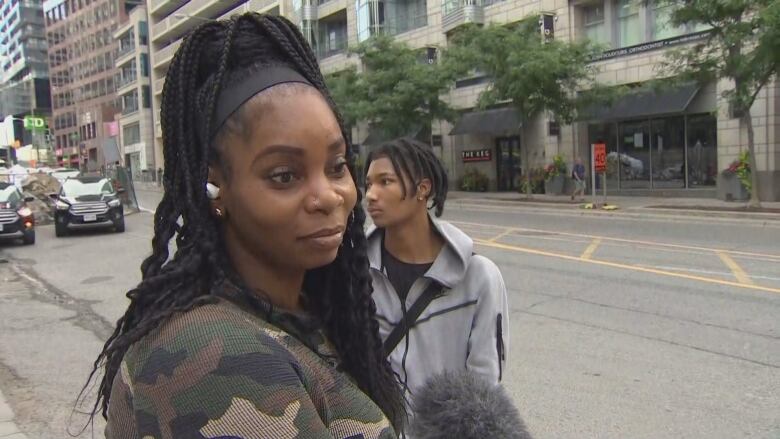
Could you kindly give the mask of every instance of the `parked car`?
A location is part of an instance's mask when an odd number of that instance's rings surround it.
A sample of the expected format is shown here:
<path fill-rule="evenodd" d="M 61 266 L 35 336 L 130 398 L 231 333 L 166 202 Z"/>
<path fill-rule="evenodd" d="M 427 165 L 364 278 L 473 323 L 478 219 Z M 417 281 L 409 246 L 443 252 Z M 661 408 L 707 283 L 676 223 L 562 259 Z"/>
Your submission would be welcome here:
<path fill-rule="evenodd" d="M 62 183 L 69 178 L 75 178 L 80 176 L 80 172 L 78 169 L 64 168 L 58 168 L 53 170 L 48 174 L 55 178 Z"/>
<path fill-rule="evenodd" d="M 116 191 L 110 179 L 102 177 L 80 177 L 78 178 L 69 178 L 65 180 L 59 193 L 52 196 L 55 201 L 54 215 L 55 221 L 55 233 L 57 237 L 66 236 L 71 230 L 80 229 L 89 229 L 112 228 L 117 232 L 125 232 L 125 227 L 122 201 L 119 196 L 120 191 Z"/>
<path fill-rule="evenodd" d="M 25 203 L 34 201 L 34 197 L 25 197 L 22 193 L 15 185 L 5 182 L 0 182 L 0 239 L 21 239 L 25 245 L 30 245 L 35 243 L 35 222 L 32 210 Z"/>

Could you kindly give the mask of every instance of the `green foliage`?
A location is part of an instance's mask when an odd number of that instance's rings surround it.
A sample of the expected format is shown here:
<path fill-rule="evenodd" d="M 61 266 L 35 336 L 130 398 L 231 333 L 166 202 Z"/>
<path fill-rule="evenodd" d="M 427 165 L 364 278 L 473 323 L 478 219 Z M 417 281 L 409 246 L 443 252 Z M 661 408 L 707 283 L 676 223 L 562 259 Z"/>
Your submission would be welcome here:
<path fill-rule="evenodd" d="M 542 41 L 538 24 L 538 17 L 534 16 L 512 25 L 465 26 L 453 35 L 451 48 L 446 53 L 445 62 L 448 71 L 452 71 L 462 76 L 474 71 L 488 75 L 491 79 L 488 89 L 481 94 L 479 100 L 480 107 L 508 101 L 518 110 L 523 120 L 527 121 L 544 111 L 550 111 L 560 123 L 569 124 L 577 117 L 578 111 L 593 103 L 607 101 L 614 97 L 616 90 L 598 85 L 595 81 L 596 69 L 588 62 L 600 48 L 585 42 L 570 43 L 560 40 Z"/>
<path fill-rule="evenodd" d="M 777 72 L 780 64 L 780 2 L 776 0 L 687 0 L 683 1 L 663 0 L 673 8 L 672 21 L 673 25 L 705 25 L 711 28 L 708 37 L 702 42 L 671 52 L 664 66 L 664 73 L 676 75 L 683 79 L 695 79 L 702 83 L 725 79 L 734 85 L 722 94 L 730 106 L 739 113 L 748 133 L 747 162 L 751 168 L 755 168 L 754 137 L 750 109 L 758 94 Z M 755 172 L 750 178 L 751 198 L 750 204 L 758 207 L 758 180 Z"/>
<path fill-rule="evenodd" d="M 331 74 L 325 76 L 325 80 L 332 97 L 340 112 L 347 127 L 355 126 L 360 119 L 362 112 L 362 100 L 356 98 L 357 89 L 360 78 L 355 67 L 353 66 L 347 69 Z"/>
<path fill-rule="evenodd" d="M 725 176 L 731 176 L 736 175 L 745 189 L 750 193 L 752 193 L 752 189 L 751 168 L 749 162 L 749 155 L 748 151 L 743 151 L 736 160 L 733 161 L 727 168 L 722 171 Z"/>
<path fill-rule="evenodd" d="M 684 2 L 663 0 L 673 6 L 672 23 L 677 26 L 688 25 L 703 25 L 711 28 L 708 38 L 699 43 L 670 52 L 664 70 L 665 74 L 671 73 L 683 79 L 694 79 L 704 83 L 724 78 L 734 81 L 734 87 L 724 92 L 724 96 L 735 109 L 742 111 L 749 109 L 759 91 L 777 71 L 780 47 L 780 4 L 775 0 L 688 0 Z"/>
<path fill-rule="evenodd" d="M 468 168 L 465 172 L 463 178 L 462 177 L 461 189 L 465 191 L 479 192 L 483 192 L 487 191 L 489 183 L 488 176 L 475 168 Z"/>
<path fill-rule="evenodd" d="M 532 194 L 541 194 L 545 193 L 544 182 L 545 184 L 545 169 L 540 167 L 532 169 L 527 178 L 522 179 L 518 191 L 519 193 Z"/>
<path fill-rule="evenodd" d="M 353 124 L 360 120 L 365 120 L 390 138 L 407 135 L 416 127 L 428 127 L 434 119 L 454 120 L 456 112 L 439 97 L 448 92 L 456 77 L 437 63 L 430 64 L 425 62 L 422 51 L 413 49 L 387 36 L 379 35 L 363 43 L 351 52 L 360 57 L 364 69 L 359 73 L 353 70 L 328 76 L 328 84 L 333 87 L 334 100 Z"/>
<path fill-rule="evenodd" d="M 553 157 L 553 162 L 547 165 L 544 169 L 544 179 L 549 180 L 554 177 L 561 175 L 566 175 L 567 167 L 564 159 L 562 155 L 558 154 Z"/>

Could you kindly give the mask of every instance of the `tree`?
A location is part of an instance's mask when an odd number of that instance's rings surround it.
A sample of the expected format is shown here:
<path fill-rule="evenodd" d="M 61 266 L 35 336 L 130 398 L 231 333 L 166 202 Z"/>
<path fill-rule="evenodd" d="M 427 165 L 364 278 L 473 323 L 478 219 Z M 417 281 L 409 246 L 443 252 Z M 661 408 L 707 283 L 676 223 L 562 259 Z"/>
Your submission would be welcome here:
<path fill-rule="evenodd" d="M 432 121 L 440 119 L 451 120 L 457 115 L 446 102 L 441 99 L 441 95 L 448 93 L 455 76 L 437 63 L 429 63 L 421 50 L 416 50 L 387 36 L 376 36 L 365 42 L 352 51 L 360 57 L 363 68 L 361 72 L 348 72 L 339 78 L 329 77 L 329 83 L 334 89 L 334 99 L 342 111 L 354 122 L 361 120 L 369 122 L 373 129 L 379 130 L 387 138 L 405 136 L 415 129 L 430 127 Z"/>
<path fill-rule="evenodd" d="M 356 68 L 353 66 L 343 70 L 325 76 L 325 80 L 331 95 L 341 114 L 347 130 L 355 126 L 360 119 L 362 114 L 361 103 L 364 101 L 356 98 L 359 78 Z"/>
<path fill-rule="evenodd" d="M 755 153 L 753 124 L 750 110 L 758 94 L 777 72 L 780 55 L 780 3 L 776 0 L 690 0 L 680 1 L 664 0 L 673 10 L 671 14 L 671 23 L 676 26 L 706 25 L 711 27 L 708 37 L 700 43 L 670 52 L 664 66 L 663 73 L 670 73 L 685 79 L 694 79 L 702 83 L 727 79 L 734 87 L 724 92 L 722 96 L 728 102 L 733 114 L 738 115 L 742 125 L 747 128 L 749 162 L 752 186 L 749 204 L 754 207 L 760 206 L 758 195 L 759 189 Z"/>
<path fill-rule="evenodd" d="M 479 95 L 478 104 L 480 108 L 503 102 L 509 102 L 517 111 L 521 119 L 521 125 L 525 125 L 543 112 L 548 111 L 562 124 L 571 124 L 582 109 L 597 102 L 608 101 L 618 93 L 618 89 L 600 86 L 595 81 L 596 70 L 590 63 L 591 58 L 601 49 L 586 42 L 571 43 L 558 40 L 542 40 L 538 15 L 510 25 L 465 26 L 453 36 L 452 45 L 445 55 L 447 70 L 456 70 L 461 76 L 471 70 L 487 75 L 491 80 L 486 90 Z M 526 190 L 530 196 L 530 172 L 526 148 L 522 148 L 525 152 L 522 166 L 526 181 Z"/>

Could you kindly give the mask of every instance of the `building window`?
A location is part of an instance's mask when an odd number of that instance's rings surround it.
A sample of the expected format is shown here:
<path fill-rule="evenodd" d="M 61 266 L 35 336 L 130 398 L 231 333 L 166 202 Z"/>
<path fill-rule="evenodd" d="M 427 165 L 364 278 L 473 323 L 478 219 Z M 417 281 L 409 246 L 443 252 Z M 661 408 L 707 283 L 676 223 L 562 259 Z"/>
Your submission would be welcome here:
<path fill-rule="evenodd" d="M 672 5 L 664 4 L 663 3 L 654 5 L 652 12 L 652 40 L 658 40 L 675 37 L 684 33 L 684 28 L 676 27 L 671 24 L 671 16 L 673 9 Z"/>
<path fill-rule="evenodd" d="M 606 144 L 607 156 L 606 178 L 608 187 L 624 189 L 657 189 L 711 187 L 715 186 L 718 174 L 717 161 L 717 118 L 709 113 L 696 115 L 660 117 L 648 120 L 637 120 L 590 124 L 588 128 L 589 144 L 600 143 Z"/>
<path fill-rule="evenodd" d="M 596 44 L 607 44 L 609 43 L 608 39 L 607 28 L 605 21 L 604 3 L 598 3 L 591 5 L 587 5 L 582 8 L 584 33 L 587 39 Z"/>
<path fill-rule="evenodd" d="M 427 25 L 427 0 L 357 0 L 358 40 L 362 42 L 374 35 L 380 34 L 395 35 L 419 28 Z M 445 1 L 443 5 L 446 11 L 449 3 Z"/>
<path fill-rule="evenodd" d="M 358 40 L 361 42 L 369 39 L 371 36 L 379 34 L 384 31 L 385 17 L 385 5 L 384 1 L 374 0 L 358 0 L 357 9 L 358 35 Z"/>
<path fill-rule="evenodd" d="M 122 96 L 122 114 L 126 115 L 134 112 L 138 111 L 138 95 L 136 90 L 135 90 Z"/>
<path fill-rule="evenodd" d="M 347 18 L 345 14 L 339 18 L 342 20 L 324 21 L 320 22 L 318 28 L 320 34 L 318 40 L 317 53 L 318 57 L 323 58 L 346 51 L 347 47 Z"/>
<path fill-rule="evenodd" d="M 618 47 L 624 47 L 638 44 L 642 41 L 640 25 L 639 4 L 638 0 L 617 0 L 616 4 L 617 20 L 617 38 Z"/>
<path fill-rule="evenodd" d="M 709 25 L 700 23 L 695 25 L 691 24 L 675 27 L 671 22 L 671 18 L 674 11 L 675 5 L 664 2 L 658 0 L 648 5 L 651 34 L 650 37 L 652 41 L 676 37 L 682 35 L 693 33 L 710 29 Z"/>
<path fill-rule="evenodd" d="M 140 57 L 140 69 L 143 77 L 149 77 L 150 66 L 149 65 L 149 56 L 146 54 L 141 54 Z"/>
<path fill-rule="evenodd" d="M 142 104 L 145 109 L 151 108 L 150 89 L 150 87 L 146 85 L 142 87 Z"/>
<path fill-rule="evenodd" d="M 148 26 L 146 21 L 143 21 L 139 22 L 139 44 L 142 45 L 147 45 L 148 43 Z"/>
<path fill-rule="evenodd" d="M 140 125 L 137 123 L 124 126 L 122 132 L 122 144 L 125 146 L 140 143 L 141 139 L 140 132 Z"/>

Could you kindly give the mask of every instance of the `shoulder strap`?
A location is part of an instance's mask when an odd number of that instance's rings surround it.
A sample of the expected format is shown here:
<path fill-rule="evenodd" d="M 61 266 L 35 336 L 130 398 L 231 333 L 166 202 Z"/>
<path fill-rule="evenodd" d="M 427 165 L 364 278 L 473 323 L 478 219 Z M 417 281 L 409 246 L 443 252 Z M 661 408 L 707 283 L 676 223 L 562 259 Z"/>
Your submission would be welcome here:
<path fill-rule="evenodd" d="M 398 324 L 393 329 L 383 344 L 385 356 L 389 356 L 398 344 L 408 333 L 424 310 L 439 294 L 443 288 L 438 282 L 431 280 L 429 285 L 415 302 Z"/>

